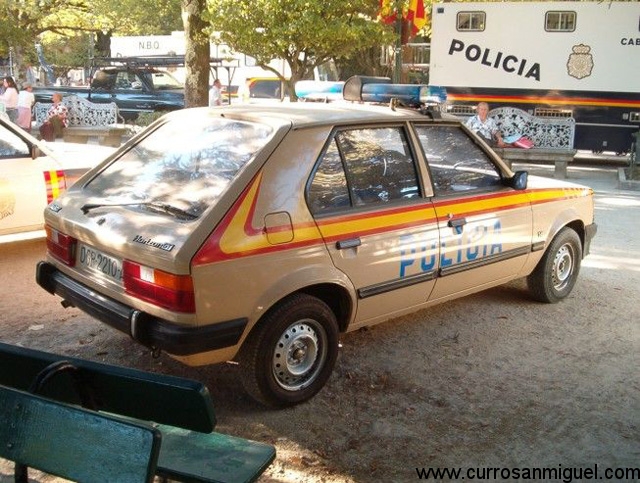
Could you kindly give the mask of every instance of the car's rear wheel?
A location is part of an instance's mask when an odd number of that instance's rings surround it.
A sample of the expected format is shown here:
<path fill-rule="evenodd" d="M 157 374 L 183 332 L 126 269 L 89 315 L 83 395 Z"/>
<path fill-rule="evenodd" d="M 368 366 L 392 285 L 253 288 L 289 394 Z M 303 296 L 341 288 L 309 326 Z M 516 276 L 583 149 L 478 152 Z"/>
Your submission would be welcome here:
<path fill-rule="evenodd" d="M 287 406 L 297 404 L 310 399 L 324 386 L 334 367 L 338 352 L 338 328 L 335 315 L 325 303 L 317 298 L 306 294 L 296 294 L 282 301 L 263 317 L 244 343 L 239 359 L 243 384 L 248 393 L 258 401 L 271 406 Z"/>
<path fill-rule="evenodd" d="M 555 236 L 544 255 L 533 272 L 527 279 L 530 292 L 533 298 L 539 301 L 549 303 L 556 303 L 569 295 L 575 284 L 580 270 L 582 254 L 582 246 L 580 238 L 573 229 L 565 227 Z"/>

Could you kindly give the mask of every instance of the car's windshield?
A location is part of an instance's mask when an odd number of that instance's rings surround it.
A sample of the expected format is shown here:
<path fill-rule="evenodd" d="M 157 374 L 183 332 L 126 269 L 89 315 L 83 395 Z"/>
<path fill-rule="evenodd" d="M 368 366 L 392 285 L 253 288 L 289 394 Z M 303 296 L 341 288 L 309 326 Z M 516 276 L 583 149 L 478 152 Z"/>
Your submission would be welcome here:
<path fill-rule="evenodd" d="M 131 209 L 149 210 L 160 203 L 167 207 L 183 210 L 193 218 L 200 216 L 208 207 L 215 203 L 230 183 L 239 172 L 269 140 L 273 131 L 271 127 L 262 124 L 236 121 L 210 116 L 192 116 L 187 123 L 184 118 L 174 119 L 164 124 L 114 162 L 85 186 L 86 194 L 91 197 L 91 203 L 103 203 L 109 205 L 127 206 Z"/>
<path fill-rule="evenodd" d="M 151 72 L 151 79 L 155 89 L 161 90 L 172 89 L 182 89 L 184 88 L 183 84 L 176 79 L 173 75 L 168 72 L 161 71 Z"/>

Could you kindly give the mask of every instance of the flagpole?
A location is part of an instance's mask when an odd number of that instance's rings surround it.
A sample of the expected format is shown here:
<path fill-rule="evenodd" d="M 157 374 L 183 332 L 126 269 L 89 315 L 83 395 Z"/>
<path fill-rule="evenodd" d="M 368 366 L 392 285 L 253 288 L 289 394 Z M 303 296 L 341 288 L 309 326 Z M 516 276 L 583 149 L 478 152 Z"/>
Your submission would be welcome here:
<path fill-rule="evenodd" d="M 397 84 L 401 83 L 402 65 L 402 25 L 403 21 L 402 0 L 396 0 L 396 40 L 394 52 L 395 63 L 393 75 L 393 82 Z"/>

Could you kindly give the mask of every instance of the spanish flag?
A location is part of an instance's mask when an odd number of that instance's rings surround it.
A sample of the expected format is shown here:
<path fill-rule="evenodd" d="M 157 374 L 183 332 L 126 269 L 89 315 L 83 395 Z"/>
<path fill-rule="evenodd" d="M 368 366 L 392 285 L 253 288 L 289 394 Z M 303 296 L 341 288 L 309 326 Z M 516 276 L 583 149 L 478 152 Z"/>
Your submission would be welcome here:
<path fill-rule="evenodd" d="M 427 16 L 424 4 L 424 0 L 410 0 L 408 10 L 405 19 L 410 22 L 411 26 L 411 35 L 414 36 L 426 25 L 427 21 Z"/>
<path fill-rule="evenodd" d="M 380 9 L 378 17 L 381 22 L 387 24 L 392 24 L 396 21 L 397 17 L 395 6 L 396 0 L 380 0 Z"/>
<path fill-rule="evenodd" d="M 66 190 L 66 182 L 65 175 L 63 170 L 53 170 L 51 171 L 46 171 L 42 174 L 44 174 L 46 188 L 47 194 L 47 203 L 50 203 L 61 194 Z"/>

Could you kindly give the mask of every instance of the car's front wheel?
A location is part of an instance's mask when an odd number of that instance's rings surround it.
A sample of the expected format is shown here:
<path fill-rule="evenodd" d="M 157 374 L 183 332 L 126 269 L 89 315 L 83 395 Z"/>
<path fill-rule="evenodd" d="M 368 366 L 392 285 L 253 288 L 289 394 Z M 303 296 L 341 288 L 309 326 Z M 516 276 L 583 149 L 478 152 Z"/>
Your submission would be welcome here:
<path fill-rule="evenodd" d="M 534 299 L 542 302 L 553 303 L 560 301 L 569 295 L 575 284 L 579 273 L 582 256 L 582 244 L 579 236 L 573 229 L 565 227 L 555 236 L 536 268 L 527 279 L 529 290 Z"/>
<path fill-rule="evenodd" d="M 318 298 L 304 294 L 296 294 L 282 301 L 263 317 L 244 343 L 239 359 L 243 384 L 248 393 L 258 401 L 271 406 L 287 406 L 297 404 L 310 399 L 324 386 L 334 367 L 338 352 L 338 325 L 334 314 L 328 306 Z"/>

